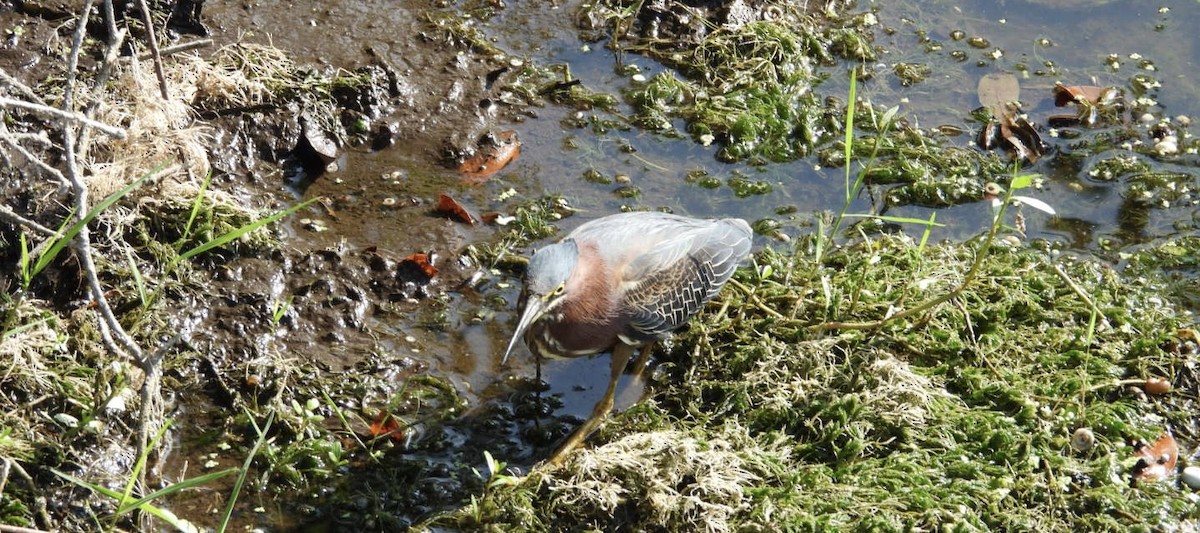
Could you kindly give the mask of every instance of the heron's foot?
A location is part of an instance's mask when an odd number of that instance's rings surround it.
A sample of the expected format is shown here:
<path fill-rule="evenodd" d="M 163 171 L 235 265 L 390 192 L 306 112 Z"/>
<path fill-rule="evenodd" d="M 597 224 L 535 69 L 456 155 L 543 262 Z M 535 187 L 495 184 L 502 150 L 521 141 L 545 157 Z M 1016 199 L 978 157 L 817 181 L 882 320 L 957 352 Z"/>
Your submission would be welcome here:
<path fill-rule="evenodd" d="M 601 426 L 608 416 L 608 412 L 600 413 L 594 412 L 581 426 L 574 431 L 566 441 L 549 457 L 547 461 L 550 465 L 557 466 L 561 466 L 571 452 L 580 447 L 587 438 L 597 429 Z"/>

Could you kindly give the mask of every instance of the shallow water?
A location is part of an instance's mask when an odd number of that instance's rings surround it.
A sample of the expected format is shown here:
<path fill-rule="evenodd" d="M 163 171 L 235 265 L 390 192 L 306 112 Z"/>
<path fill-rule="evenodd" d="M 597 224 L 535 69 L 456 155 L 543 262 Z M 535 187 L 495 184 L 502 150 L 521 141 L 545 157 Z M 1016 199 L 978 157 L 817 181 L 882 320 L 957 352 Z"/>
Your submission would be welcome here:
<path fill-rule="evenodd" d="M 775 216 L 777 208 L 795 206 L 800 221 L 785 221 L 785 234 L 802 234 L 811 213 L 837 208 L 842 198 L 843 169 L 818 168 L 812 158 L 760 167 L 716 161 L 717 148 L 636 131 L 600 133 L 563 127 L 562 120 L 577 111 L 551 105 L 536 109 L 536 116 L 500 125 L 517 131 L 523 144 L 520 158 L 479 188 L 460 184 L 455 172 L 436 164 L 445 137 L 474 138 L 487 127 L 470 114 L 468 97 L 460 107 L 428 109 L 429 119 L 403 125 L 415 131 L 405 142 L 380 152 L 350 151 L 344 171 L 316 182 L 305 194 L 334 196 L 352 191 L 356 200 L 321 234 L 293 228 L 291 248 L 319 250 L 337 246 L 386 249 L 398 256 L 427 250 L 452 258 L 470 243 L 485 239 L 492 230 L 429 217 L 427 207 L 383 209 L 388 198 L 430 197 L 447 190 L 482 212 L 504 208 L 496 198 L 509 187 L 525 198 L 552 192 L 563 195 L 580 213 L 560 223 L 562 233 L 587 220 L 627 208 L 661 208 L 700 217 L 735 216 L 756 220 Z M 1026 66 L 1021 100 L 1035 123 L 1056 112 L 1050 90 L 1055 82 L 1122 86 L 1142 60 L 1151 60 L 1163 87 L 1152 94 L 1164 116 L 1197 115 L 1196 55 L 1199 44 L 1191 25 L 1200 18 L 1198 2 L 1116 1 L 1096 7 L 1051 8 L 1027 1 L 878 2 L 877 42 L 890 50 L 873 69 L 880 74 L 859 87 L 859 95 L 884 108 L 897 104 L 910 121 L 924 128 L 948 124 L 974 131 L 969 112 L 979 106 L 975 90 L 980 76 L 995 71 L 1018 73 Z M 409 76 L 437 79 L 416 89 L 436 95 L 487 93 L 481 69 L 443 51 L 418 56 L 422 12 L 407 2 L 314 2 L 261 3 L 250 9 L 212 3 L 207 14 L 230 38 L 236 30 L 253 29 L 244 39 L 267 40 L 289 51 L 295 61 L 345 69 L 380 61 Z M 433 331 L 403 312 L 368 316 L 364 331 L 346 331 L 347 342 L 335 351 L 320 347 L 291 346 L 301 356 L 318 352 L 345 368 L 372 353 L 366 346 L 419 359 L 430 373 L 448 378 L 473 407 L 503 402 L 512 391 L 508 377 L 532 377 L 535 368 L 523 347 L 505 368 L 498 362 L 516 318 L 516 279 L 496 279 L 479 291 L 448 291 L 447 327 Z M 1086 166 L 1058 164 L 1051 155 L 1027 169 L 1047 175 L 1046 189 L 1027 193 L 1055 206 L 1061 218 L 1026 209 L 1028 237 L 1059 243 L 1062 248 L 1088 253 L 1105 244 L 1127 245 L 1191 230 L 1197 208 L 1189 201 L 1151 209 L 1126 202 L 1128 183 L 1089 177 Z M 489 18 L 478 20 L 499 49 L 525 61 L 565 64 L 591 90 L 616 94 L 633 82 L 615 67 L 634 63 L 649 77 L 665 68 L 653 61 L 578 40 L 569 4 L 554 8 L 540 2 L 512 1 Z M 547 363 L 542 376 L 562 403 L 556 414 L 586 416 L 607 381 L 607 358 Z M 991 206 L 982 202 L 938 210 L 936 238 L 964 238 L 981 232 L 989 222 Z M 684 176 L 699 168 L 724 180 L 737 172 L 772 183 L 771 193 L 740 199 L 726 186 L 711 190 L 687 183 Z M 932 63 L 936 70 L 925 82 L 903 88 L 890 71 L 900 61 Z M 641 194 L 632 200 L 613 194 L 618 185 L 595 184 L 581 177 L 591 169 L 609 177 L 628 175 Z M 1184 173 L 1194 187 L 1195 154 L 1147 161 L 1156 169 Z M 502 297 L 509 307 L 482 321 L 472 319 L 488 293 Z M 849 88 L 841 65 L 817 92 L 843 98 Z M 932 209 L 905 205 L 887 214 L 926 219 Z M 950 37 L 954 29 L 991 43 L 980 50 Z M 873 200 L 868 196 L 858 199 L 850 212 L 869 212 Z M 399 170 L 406 178 L 394 186 L 380 177 Z M 929 52 L 918 31 L 943 47 Z M 954 50 L 969 54 L 965 62 L 950 58 Z M 971 144 L 973 135 L 961 135 L 955 142 Z M 1112 68 L 1109 54 L 1116 54 L 1121 68 Z M 429 105 L 419 94 L 413 106 Z M 761 237 L 758 245 L 776 245 Z"/>

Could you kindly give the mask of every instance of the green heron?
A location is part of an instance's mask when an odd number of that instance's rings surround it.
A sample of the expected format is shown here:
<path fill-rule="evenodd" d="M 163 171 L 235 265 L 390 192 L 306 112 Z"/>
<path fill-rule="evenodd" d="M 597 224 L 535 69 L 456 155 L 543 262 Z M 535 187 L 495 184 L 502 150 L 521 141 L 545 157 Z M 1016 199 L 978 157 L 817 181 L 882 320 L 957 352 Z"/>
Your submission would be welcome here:
<path fill-rule="evenodd" d="M 633 212 L 608 216 L 582 224 L 559 242 L 537 250 L 529 261 L 522 298 L 524 310 L 501 363 L 505 362 L 520 336 L 537 358 L 574 357 L 612 351 L 611 374 L 605 394 L 589 417 L 550 459 L 556 463 L 579 444 L 603 421 L 613 406 L 616 385 L 635 349 L 642 348 L 634 370 L 635 379 L 641 375 L 653 343 L 667 338 L 716 295 L 751 249 L 752 230 L 742 219 L 701 220 L 657 212 Z"/>

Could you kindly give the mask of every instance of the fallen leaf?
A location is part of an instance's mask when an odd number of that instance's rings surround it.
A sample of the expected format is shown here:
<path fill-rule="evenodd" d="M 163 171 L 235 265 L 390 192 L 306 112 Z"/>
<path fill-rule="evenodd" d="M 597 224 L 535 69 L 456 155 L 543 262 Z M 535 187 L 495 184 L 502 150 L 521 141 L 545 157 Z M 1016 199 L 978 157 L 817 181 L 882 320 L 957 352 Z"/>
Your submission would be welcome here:
<path fill-rule="evenodd" d="M 1001 117 L 1010 114 L 1009 104 L 1019 102 L 1020 89 L 1019 82 L 1014 75 L 1007 73 L 992 73 L 981 77 L 977 87 L 977 95 L 981 105 L 990 109 L 995 117 Z"/>
<path fill-rule="evenodd" d="M 521 144 L 514 130 L 506 130 L 494 135 L 487 135 L 474 155 L 462 162 L 458 169 L 463 175 L 464 181 L 473 184 L 482 184 L 514 160 L 519 156 Z"/>
<path fill-rule="evenodd" d="M 454 220 L 471 225 L 475 225 L 477 220 L 463 205 L 449 195 L 444 193 L 440 194 L 436 211 Z"/>
<path fill-rule="evenodd" d="M 1017 195 L 1013 195 L 1012 199 L 1020 202 L 1033 208 L 1051 215 L 1056 215 L 1056 210 L 1047 203 L 1039 199 L 1027 196 Z"/>
<path fill-rule="evenodd" d="M 433 278 L 439 273 L 438 269 L 433 265 L 429 254 L 421 253 L 415 253 L 401 260 L 400 267 L 407 265 L 415 267 L 428 278 Z"/>
<path fill-rule="evenodd" d="M 1056 83 L 1053 92 L 1056 107 L 1062 107 L 1074 103 L 1085 103 L 1093 105 L 1106 105 L 1111 104 L 1119 93 L 1118 89 L 1111 87 L 1106 87 L 1087 85 L 1066 86 L 1061 83 Z"/>
<path fill-rule="evenodd" d="M 1139 459 L 1133 470 L 1134 480 L 1139 481 L 1152 482 L 1162 480 L 1175 471 L 1178 454 L 1178 447 L 1174 438 L 1169 433 L 1164 433 L 1153 445 L 1142 444 L 1134 453 Z"/>
<path fill-rule="evenodd" d="M 369 435 L 373 438 L 377 438 L 387 436 L 396 441 L 403 442 L 406 438 L 403 427 L 398 418 L 394 416 L 386 410 L 383 410 L 370 425 L 369 430 Z"/>

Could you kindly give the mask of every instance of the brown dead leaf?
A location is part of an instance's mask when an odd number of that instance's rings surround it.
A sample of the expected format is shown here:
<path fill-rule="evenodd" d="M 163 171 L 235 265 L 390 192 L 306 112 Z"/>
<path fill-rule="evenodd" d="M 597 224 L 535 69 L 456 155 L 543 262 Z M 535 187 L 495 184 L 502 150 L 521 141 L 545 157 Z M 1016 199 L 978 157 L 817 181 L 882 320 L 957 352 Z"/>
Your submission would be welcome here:
<path fill-rule="evenodd" d="M 1085 103 L 1093 105 L 1103 105 L 1111 102 L 1117 91 L 1115 88 L 1087 85 L 1066 86 L 1061 83 L 1057 83 L 1053 90 L 1056 107 L 1062 107 L 1075 103 Z"/>
<path fill-rule="evenodd" d="M 400 267 L 410 266 L 416 268 L 428 278 L 432 279 L 439 273 L 438 269 L 433 265 L 429 254 L 421 253 L 414 253 L 400 261 Z"/>
<path fill-rule="evenodd" d="M 368 431 L 370 438 L 377 438 L 386 436 L 398 441 L 403 442 L 406 438 L 404 428 L 398 419 L 386 410 L 383 410 L 370 425 Z"/>
<path fill-rule="evenodd" d="M 439 195 L 438 204 L 435 211 L 454 220 L 471 225 L 475 225 L 478 219 L 472 215 L 468 209 L 448 194 L 443 193 Z"/>
<path fill-rule="evenodd" d="M 992 73 L 981 77 L 977 87 L 977 95 L 981 105 L 988 108 L 992 111 L 993 116 L 997 118 L 1011 114 L 1009 103 L 1019 102 L 1020 90 L 1019 82 L 1014 75 L 1007 73 Z"/>
<path fill-rule="evenodd" d="M 482 184 L 519 156 L 521 144 L 514 130 L 506 130 L 494 135 L 488 135 L 480 145 L 475 155 L 462 162 L 458 169 L 463 175 L 463 180 L 472 184 Z"/>
<path fill-rule="evenodd" d="M 1135 481 L 1152 482 L 1162 480 L 1175 471 L 1176 464 L 1178 457 L 1178 447 L 1174 438 L 1169 433 L 1164 433 L 1156 442 L 1151 445 L 1142 444 L 1135 452 L 1135 456 L 1140 459 L 1134 467 L 1133 473 Z"/>

